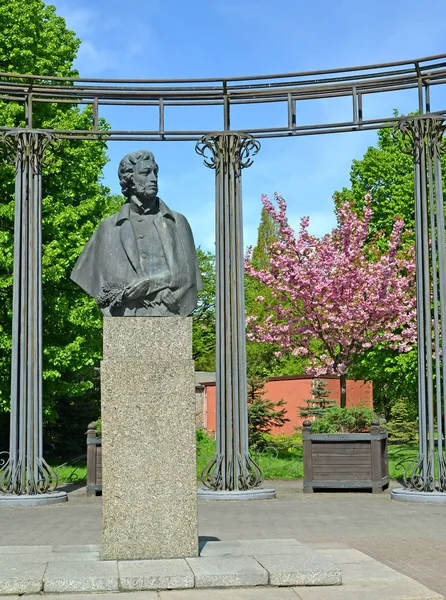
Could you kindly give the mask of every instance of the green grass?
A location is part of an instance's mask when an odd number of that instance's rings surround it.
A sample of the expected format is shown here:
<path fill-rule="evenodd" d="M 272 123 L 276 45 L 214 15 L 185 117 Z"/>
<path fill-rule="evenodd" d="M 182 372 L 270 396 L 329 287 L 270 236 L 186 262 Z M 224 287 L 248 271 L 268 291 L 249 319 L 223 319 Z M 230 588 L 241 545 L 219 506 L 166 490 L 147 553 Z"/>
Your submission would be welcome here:
<path fill-rule="evenodd" d="M 402 479 L 405 469 L 414 468 L 419 449 L 418 444 L 412 443 L 411 444 L 389 445 L 388 449 L 389 461 L 389 476 L 393 479 Z M 436 450 L 435 454 L 434 465 L 434 472 L 435 478 L 438 478 L 438 455 Z"/>
<path fill-rule="evenodd" d="M 267 442 L 269 445 L 262 451 L 255 451 L 251 452 L 251 456 L 259 465 L 264 473 L 265 479 L 301 479 L 303 475 L 302 448 L 300 441 L 300 436 L 268 436 Z M 197 440 L 197 478 L 201 478 L 201 472 L 212 459 L 215 453 L 215 440 L 211 440 L 204 435 L 200 434 Z"/>
<path fill-rule="evenodd" d="M 279 435 L 281 436 L 267 436 L 268 447 L 261 452 L 251 452 L 252 458 L 257 462 L 264 472 L 265 479 L 303 479 L 303 462 L 301 438 L 299 435 L 289 436 Z M 409 467 L 416 457 L 418 452 L 418 444 L 389 444 L 388 448 L 389 468 L 389 476 L 393 479 L 402 478 L 404 469 Z M 197 477 L 199 478 L 203 469 L 213 457 L 215 452 L 215 441 L 205 437 L 197 441 Z"/>
<path fill-rule="evenodd" d="M 78 484 L 86 484 L 87 478 L 87 469 L 86 464 L 75 464 L 73 465 L 67 464 L 61 466 L 53 467 L 58 475 L 59 480 L 59 484 L 75 483 Z"/>
<path fill-rule="evenodd" d="M 261 452 L 251 451 L 251 456 L 259 465 L 264 473 L 265 479 L 277 479 L 290 480 L 303 478 L 303 464 L 301 439 L 300 435 L 288 436 L 282 435 L 278 436 L 267 436 L 268 446 Z M 388 448 L 389 464 L 389 477 L 396 480 L 403 476 L 404 469 L 410 466 L 417 456 L 418 444 L 389 444 Z M 59 484 L 73 483 L 86 484 L 87 470 L 85 462 L 76 464 L 70 464 L 54 467 L 59 477 Z M 215 455 L 215 440 L 210 439 L 202 433 L 197 436 L 197 478 L 200 479 L 202 471 Z"/>
<path fill-rule="evenodd" d="M 399 479 L 403 477 L 404 470 L 409 467 L 416 458 L 418 453 L 418 444 L 389 444 L 388 447 L 389 471 L 389 477 L 392 479 Z"/>

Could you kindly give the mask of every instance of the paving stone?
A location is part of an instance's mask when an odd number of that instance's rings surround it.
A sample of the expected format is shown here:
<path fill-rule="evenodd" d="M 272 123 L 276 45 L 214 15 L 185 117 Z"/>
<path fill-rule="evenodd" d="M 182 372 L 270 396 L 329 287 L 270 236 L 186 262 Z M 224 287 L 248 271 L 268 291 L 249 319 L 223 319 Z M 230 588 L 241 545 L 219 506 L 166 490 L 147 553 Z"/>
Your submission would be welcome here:
<path fill-rule="evenodd" d="M 332 541 L 327 542 L 321 542 L 307 543 L 306 545 L 311 548 L 317 551 L 319 550 L 336 549 L 350 549 L 351 545 L 344 542 Z"/>
<path fill-rule="evenodd" d="M 268 555 L 299 555 L 307 552 L 313 554 L 315 552 L 308 548 L 303 544 L 291 544 L 293 545 L 279 544 L 275 545 L 274 543 L 270 542 L 265 544 L 261 543 L 254 543 L 250 545 L 246 544 L 241 547 L 243 550 L 243 554 L 253 556 L 257 554 Z"/>
<path fill-rule="evenodd" d="M 221 555 L 244 556 L 252 556 L 257 553 L 266 554 L 293 554 L 304 551 L 305 546 L 295 540 L 289 540 L 283 541 L 279 539 L 277 545 L 274 540 L 254 540 L 250 542 L 248 540 L 241 542 L 228 542 L 212 541 L 203 546 L 199 556 L 216 556 Z"/>
<path fill-rule="evenodd" d="M 120 590 L 142 590 L 194 588 L 195 579 L 189 566 L 184 559 L 169 559 L 167 560 L 125 561 L 118 561 L 119 583 Z"/>
<path fill-rule="evenodd" d="M 13 563 L 17 560 L 19 556 L 20 560 L 26 560 L 27 562 L 44 563 L 81 561 L 82 562 L 98 562 L 101 558 L 101 554 L 98 552 L 84 552 L 86 553 L 78 552 L 39 552 L 41 551 L 33 552 L 29 552 L 30 548 L 28 546 L 28 551 L 20 553 L 20 556 L 17 554 L 0 554 L 0 562 L 4 562 Z"/>
<path fill-rule="evenodd" d="M 340 568 L 335 566 L 325 559 L 317 555 L 312 550 L 307 550 L 294 555 L 261 555 L 257 554 L 253 557 L 269 572 L 269 585 L 282 586 L 307 585 L 309 586 L 334 585 L 341 585 L 342 581 L 342 576 Z"/>
<path fill-rule="evenodd" d="M 354 564 L 343 564 L 342 567 L 343 579 L 344 583 L 351 583 L 366 582 L 376 580 L 389 580 L 400 579 L 405 577 L 398 572 L 385 565 L 373 560 L 374 561 Z"/>
<path fill-rule="evenodd" d="M 26 554 L 30 554 L 35 556 L 39 556 L 42 560 L 43 555 L 47 555 L 51 554 L 52 548 L 49 544 L 44 546 L 0 546 L 0 558 L 3 558 L 5 554 L 6 556 L 14 554 L 14 555 L 19 554 L 21 555 Z"/>
<path fill-rule="evenodd" d="M 401 578 L 397 580 L 384 582 L 377 581 L 343 585 L 339 587 L 322 587 L 292 588 L 300 600 L 444 600 L 443 596 L 408 578 Z"/>
<path fill-rule="evenodd" d="M 76 552 L 84 554 L 89 552 L 98 553 L 102 552 L 102 544 L 88 544 L 84 545 L 52 545 L 52 553 L 64 553 L 68 552 L 72 553 L 76 553 Z"/>
<path fill-rule="evenodd" d="M 212 587 L 245 586 L 268 585 L 268 573 L 255 559 L 249 556 L 217 556 L 215 557 L 186 558 L 186 560 L 194 573 L 195 579 L 195 585 L 197 588 Z"/>
<path fill-rule="evenodd" d="M 97 562 L 101 560 L 101 552 L 79 552 L 81 551 L 73 552 L 62 552 L 60 551 L 52 553 L 47 560 L 52 563 L 55 562 Z"/>
<path fill-rule="evenodd" d="M 38 562 L 35 560 L 29 561 L 16 555 L 12 560 L 4 557 L 0 558 L 0 594 L 20 594 L 37 593 L 42 590 L 42 583 L 47 564 L 46 562 Z"/>
<path fill-rule="evenodd" d="M 158 596 L 157 592 L 149 592 L 151 591 L 139 592 L 136 591 L 132 592 L 120 592 L 118 596 L 116 592 L 106 593 L 89 593 L 88 595 L 84 593 L 72 593 L 68 596 L 65 594 L 60 594 L 52 593 L 43 595 L 27 595 L 25 600 L 158 600 Z M 18 600 L 12 597 L 11 597 L 3 600 Z M 294 600 L 296 600 L 296 596 L 294 596 Z M 20 600 L 24 600 L 22 597 Z"/>
<path fill-rule="evenodd" d="M 75 592 L 118 591 L 118 569 L 116 561 L 99 562 L 87 561 L 68 562 L 60 561 L 49 564 L 44 579 L 44 586 L 43 588 L 45 592 Z"/>
<path fill-rule="evenodd" d="M 176 591 L 165 591 L 159 592 L 159 600 L 300 600 L 297 595 L 291 588 L 287 588 L 249 587 L 248 588 L 212 589 L 200 589 Z"/>
<path fill-rule="evenodd" d="M 290 545 L 302 546 L 301 542 L 299 542 L 293 538 L 286 538 L 268 539 L 259 538 L 255 539 L 238 539 L 237 542 L 241 545 L 265 544 L 272 544 L 277 545 L 281 544 L 289 546 Z"/>
<path fill-rule="evenodd" d="M 317 553 L 332 562 L 336 564 L 357 564 L 371 562 L 376 562 L 373 558 L 364 553 L 354 549 L 337 549 L 333 550 L 327 549 L 318 549 Z"/>
<path fill-rule="evenodd" d="M 237 554 L 239 550 L 242 555 L 242 546 L 236 541 L 225 542 L 223 541 L 209 541 L 202 545 L 200 551 L 200 556 L 211 556 L 228 554 L 233 555 Z"/>

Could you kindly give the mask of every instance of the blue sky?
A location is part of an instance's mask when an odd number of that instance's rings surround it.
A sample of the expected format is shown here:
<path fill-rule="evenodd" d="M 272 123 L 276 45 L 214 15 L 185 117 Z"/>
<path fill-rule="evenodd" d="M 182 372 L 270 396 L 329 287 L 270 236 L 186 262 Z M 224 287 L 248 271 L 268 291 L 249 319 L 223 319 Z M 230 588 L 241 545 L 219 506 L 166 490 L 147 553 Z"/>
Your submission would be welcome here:
<path fill-rule="evenodd" d="M 443 12 L 445 0 L 432 0 L 424 15 L 419 1 L 403 0 L 364 2 L 348 0 L 304 2 L 300 0 L 218 0 L 214 2 L 201 0 L 128 0 L 54 0 L 57 11 L 82 40 L 76 66 L 82 77 L 115 78 L 184 78 L 223 77 L 306 71 L 420 58 L 446 52 Z M 311 232 L 321 235 L 334 227 L 332 193 L 349 184 L 349 173 L 352 160 L 361 158 L 368 146 L 376 143 L 376 132 L 349 133 L 287 139 L 265 140 L 253 166 L 243 171 L 243 193 L 245 245 L 255 244 L 261 208 L 260 196 L 278 191 L 288 200 L 290 223 L 297 227 L 301 216 L 310 215 Z M 120 191 L 116 173 L 119 159 L 128 152 L 144 147 L 154 152 L 160 168 L 159 181 L 160 195 L 170 207 L 185 214 L 191 224 L 197 245 L 214 250 L 214 172 L 204 167 L 190 142 L 114 142 L 109 145 L 110 162 L 104 170 L 104 181 L 116 194 Z M 366 110 L 391 116 L 393 107 L 404 113 L 417 109 L 415 94 L 400 94 L 396 96 L 370 99 Z M 305 120 L 316 122 L 323 116 L 326 121 L 341 121 L 345 105 L 336 100 L 327 100 L 305 108 Z M 116 130 L 141 120 L 139 109 L 125 108 L 101 113 Z M 275 121 L 274 108 L 256 113 L 234 115 L 232 127 L 255 126 L 258 119 Z M 446 109 L 446 92 L 434 95 L 433 110 Z M 220 129 L 221 125 L 208 114 L 209 129 Z"/>

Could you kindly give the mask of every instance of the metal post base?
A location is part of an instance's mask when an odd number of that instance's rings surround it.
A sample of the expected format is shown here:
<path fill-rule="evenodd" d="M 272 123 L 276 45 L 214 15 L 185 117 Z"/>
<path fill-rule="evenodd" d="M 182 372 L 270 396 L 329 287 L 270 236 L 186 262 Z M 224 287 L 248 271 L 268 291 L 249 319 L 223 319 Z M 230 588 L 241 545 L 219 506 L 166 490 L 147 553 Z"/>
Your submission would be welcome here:
<path fill-rule="evenodd" d="M 430 492 L 420 491 L 414 489 L 404 488 L 397 488 L 392 490 L 390 499 L 403 502 L 433 503 L 446 503 L 446 493 L 444 492 L 434 491 Z"/>
<path fill-rule="evenodd" d="M 55 504 L 69 501 L 68 500 L 67 492 L 55 492 L 51 493 L 46 493 L 33 495 L 21 494 L 22 495 L 14 494 L 0 494 L 0 507 L 5 506 L 5 507 L 16 506 L 31 506 Z"/>
<path fill-rule="evenodd" d="M 267 500 L 276 498 L 276 491 L 270 488 L 266 489 L 259 488 L 244 490 L 235 490 L 231 491 L 227 490 L 214 490 L 206 488 L 198 488 L 198 498 L 204 500 L 220 500 L 233 501 L 237 500 L 241 501 L 252 500 Z"/>

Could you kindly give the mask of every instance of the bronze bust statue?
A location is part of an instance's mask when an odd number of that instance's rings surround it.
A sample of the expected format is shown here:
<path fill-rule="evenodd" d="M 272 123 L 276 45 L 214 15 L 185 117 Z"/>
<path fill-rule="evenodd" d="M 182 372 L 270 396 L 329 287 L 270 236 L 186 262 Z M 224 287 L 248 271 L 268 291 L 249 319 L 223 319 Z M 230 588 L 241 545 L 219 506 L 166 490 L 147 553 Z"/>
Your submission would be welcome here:
<path fill-rule="evenodd" d="M 158 168 L 153 154 L 145 150 L 129 153 L 121 160 L 118 172 L 122 192 L 126 199 L 119 212 L 102 221 L 80 255 L 71 274 L 71 279 L 96 300 L 103 314 L 108 316 L 188 316 L 196 306 L 197 293 L 202 286 L 191 229 L 184 216 L 169 209 L 158 196 Z"/>

